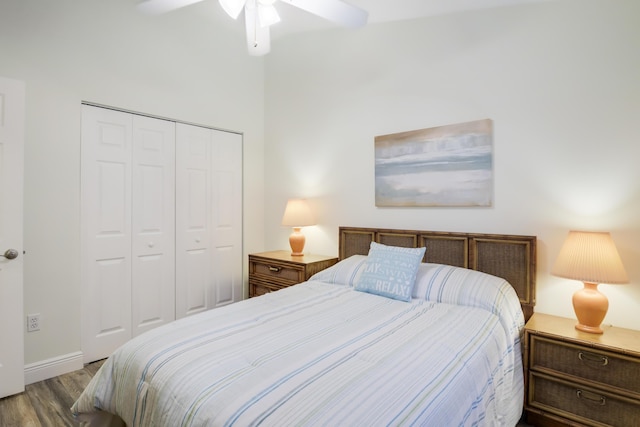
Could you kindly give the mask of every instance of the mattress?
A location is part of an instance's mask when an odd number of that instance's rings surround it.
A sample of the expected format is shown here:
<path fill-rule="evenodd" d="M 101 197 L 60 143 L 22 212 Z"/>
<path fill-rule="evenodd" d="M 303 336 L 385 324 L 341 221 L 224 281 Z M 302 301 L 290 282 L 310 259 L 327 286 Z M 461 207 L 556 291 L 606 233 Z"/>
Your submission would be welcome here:
<path fill-rule="evenodd" d="M 366 257 L 354 256 L 315 276 L 309 282 L 186 318 L 145 333 L 125 344 L 106 361 L 71 409 L 76 416 L 104 411 L 118 416 L 129 426 L 307 426 L 468 425 L 515 426 L 522 412 L 523 384 L 520 339 L 524 322 L 517 295 L 506 281 L 482 273 L 449 266 L 423 264 L 420 268 L 411 300 L 406 302 L 358 291 L 354 286 Z"/>

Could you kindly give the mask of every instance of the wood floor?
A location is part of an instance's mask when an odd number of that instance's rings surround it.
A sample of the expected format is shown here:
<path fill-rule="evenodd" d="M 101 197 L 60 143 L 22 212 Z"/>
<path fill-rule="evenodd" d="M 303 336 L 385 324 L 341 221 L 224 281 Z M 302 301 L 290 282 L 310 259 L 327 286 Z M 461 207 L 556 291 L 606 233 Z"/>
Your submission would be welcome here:
<path fill-rule="evenodd" d="M 99 361 L 86 365 L 83 369 L 26 386 L 23 393 L 5 398 L 0 400 L 0 426 L 5 427 L 63 427 L 80 425 L 73 418 L 69 409 L 84 389 L 104 361 Z"/>

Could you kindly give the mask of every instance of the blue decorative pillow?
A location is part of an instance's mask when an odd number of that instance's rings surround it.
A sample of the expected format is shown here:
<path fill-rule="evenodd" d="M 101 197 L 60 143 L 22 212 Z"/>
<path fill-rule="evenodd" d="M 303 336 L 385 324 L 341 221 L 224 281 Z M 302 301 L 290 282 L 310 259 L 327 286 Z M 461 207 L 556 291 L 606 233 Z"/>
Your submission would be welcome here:
<path fill-rule="evenodd" d="M 410 302 L 417 272 L 425 252 L 425 248 L 409 248 L 389 246 L 372 242 L 364 268 L 359 280 L 355 286 L 356 290 L 404 301 Z"/>

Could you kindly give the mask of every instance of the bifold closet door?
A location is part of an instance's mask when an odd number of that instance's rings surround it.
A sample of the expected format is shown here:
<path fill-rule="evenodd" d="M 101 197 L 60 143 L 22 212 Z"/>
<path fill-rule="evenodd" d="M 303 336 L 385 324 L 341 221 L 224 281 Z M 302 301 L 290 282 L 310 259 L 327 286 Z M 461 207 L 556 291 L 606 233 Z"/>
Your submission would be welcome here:
<path fill-rule="evenodd" d="M 81 194 L 82 216 L 82 345 L 85 363 L 107 357 L 118 347 L 134 336 L 175 319 L 241 300 L 242 296 L 242 135 L 97 107 L 83 105 L 82 126 Z"/>
<path fill-rule="evenodd" d="M 177 123 L 176 132 L 176 317 L 179 318 L 231 303 L 242 299 L 242 137 L 237 134 L 190 125 Z"/>
<path fill-rule="evenodd" d="M 175 178 L 175 123 L 97 107 L 83 105 L 82 116 L 81 176 L 82 238 L 81 282 L 83 287 L 82 304 L 82 345 L 85 363 L 109 356 L 118 347 L 137 334 L 175 318 L 174 246 L 175 226 L 174 210 Z"/>
<path fill-rule="evenodd" d="M 214 133 L 213 158 L 212 214 L 213 248 L 214 289 L 212 307 L 218 307 L 242 300 L 243 296 L 243 279 L 242 275 L 243 267 L 242 244 L 243 237 L 242 224 L 242 135 L 218 131 Z"/>
<path fill-rule="evenodd" d="M 175 122 L 133 115 L 132 221 L 132 335 L 136 336 L 157 326 L 175 320 Z"/>
<path fill-rule="evenodd" d="M 83 333 L 82 346 L 85 363 L 107 357 L 114 349 L 131 338 L 131 212 L 132 118 L 130 114 L 87 106 L 83 106 L 82 117 L 81 175 L 82 239 L 81 283 L 83 287 L 82 304 L 82 325 Z"/>

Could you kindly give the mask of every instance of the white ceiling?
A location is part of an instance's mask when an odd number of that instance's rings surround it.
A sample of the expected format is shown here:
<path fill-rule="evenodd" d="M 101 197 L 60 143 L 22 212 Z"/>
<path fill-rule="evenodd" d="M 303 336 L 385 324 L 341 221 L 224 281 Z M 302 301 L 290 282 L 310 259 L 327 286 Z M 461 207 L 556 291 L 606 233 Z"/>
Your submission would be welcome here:
<path fill-rule="evenodd" d="M 343 0 L 368 12 L 369 16 L 368 20 L 370 24 L 419 18 L 482 9 L 511 6 L 529 3 L 536 3 L 560 0 Z M 281 18 L 281 22 L 271 26 L 270 30 L 272 41 L 287 35 L 305 32 L 340 28 L 335 24 L 284 2 L 276 1 L 275 6 Z M 168 13 L 169 18 L 174 12 L 201 18 L 210 14 L 213 9 L 216 21 L 232 30 L 244 33 L 243 13 L 236 23 L 222 10 L 218 0 L 159 0 L 163 3 L 186 6 Z M 146 0 L 121 0 L 125 2 L 141 3 Z"/>
<path fill-rule="evenodd" d="M 344 0 L 349 3 L 359 7 L 369 12 L 369 23 L 374 23 L 403 20 L 429 16 L 440 15 L 463 11 L 548 1 L 553 0 Z M 291 6 L 277 2 L 276 6 L 283 21 L 271 27 L 272 37 L 276 38 L 288 34 L 312 30 L 327 29 L 336 25 Z"/>

